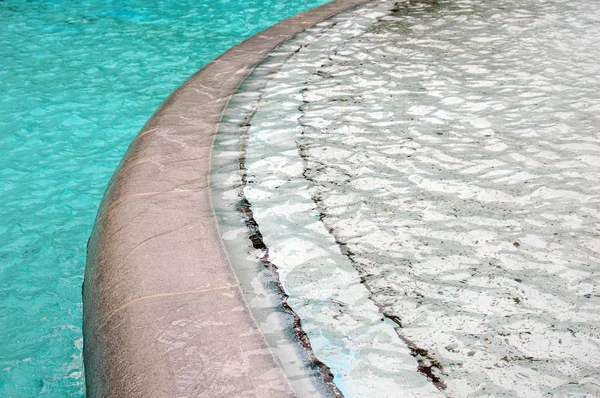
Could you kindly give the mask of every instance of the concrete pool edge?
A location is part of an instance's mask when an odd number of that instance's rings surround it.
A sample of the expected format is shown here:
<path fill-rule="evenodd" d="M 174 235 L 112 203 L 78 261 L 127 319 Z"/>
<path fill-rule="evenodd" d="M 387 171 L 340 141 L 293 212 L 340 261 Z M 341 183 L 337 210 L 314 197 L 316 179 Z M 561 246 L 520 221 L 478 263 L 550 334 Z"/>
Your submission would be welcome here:
<path fill-rule="evenodd" d="M 84 356 L 88 396 L 233 396 L 249 394 L 274 397 L 295 395 L 274 358 L 246 304 L 222 243 L 211 199 L 209 178 L 212 148 L 223 111 L 235 90 L 260 62 L 279 45 L 305 29 L 333 16 L 371 0 L 339 0 L 297 15 L 254 36 L 220 56 L 190 78 L 165 101 L 134 140 L 110 182 L 100 207 L 89 243 L 83 297 L 84 319 Z"/>

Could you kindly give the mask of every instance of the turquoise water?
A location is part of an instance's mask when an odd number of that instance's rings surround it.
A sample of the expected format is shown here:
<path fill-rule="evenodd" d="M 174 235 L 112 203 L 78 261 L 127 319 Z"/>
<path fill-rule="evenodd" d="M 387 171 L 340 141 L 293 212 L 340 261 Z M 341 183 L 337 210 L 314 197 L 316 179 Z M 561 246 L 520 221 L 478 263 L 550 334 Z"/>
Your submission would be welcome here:
<path fill-rule="evenodd" d="M 233 45 L 280 20 L 326 2 L 322 0 L 198 1 L 82 1 L 0 0 L 0 361 L 0 397 L 45 396 L 84 396 L 82 355 L 81 292 L 87 240 L 106 184 L 133 137 L 164 99 L 192 73 Z"/>

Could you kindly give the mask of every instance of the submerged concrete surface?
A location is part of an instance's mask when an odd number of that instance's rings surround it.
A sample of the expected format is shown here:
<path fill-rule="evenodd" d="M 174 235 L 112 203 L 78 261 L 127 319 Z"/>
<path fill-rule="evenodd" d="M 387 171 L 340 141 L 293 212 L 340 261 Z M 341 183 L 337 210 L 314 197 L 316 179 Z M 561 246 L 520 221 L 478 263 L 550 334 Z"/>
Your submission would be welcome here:
<path fill-rule="evenodd" d="M 279 45 L 308 27 L 369 0 L 339 0 L 298 15 L 258 34 L 230 50 L 197 73 L 169 97 L 136 137 L 110 183 L 100 208 L 89 244 L 83 293 L 84 315 L 84 356 L 88 396 L 137 397 L 208 397 L 237 396 L 286 397 L 295 395 L 267 345 L 247 307 L 221 241 L 210 196 L 209 179 L 212 147 L 222 113 L 234 91 L 259 62 Z"/>
<path fill-rule="evenodd" d="M 377 388 L 396 381 L 381 339 L 366 345 L 354 332 L 368 323 L 368 318 L 357 321 L 362 306 L 347 295 L 352 285 L 333 273 L 350 261 L 372 294 L 369 299 L 397 324 L 398 341 L 412 351 L 416 360 L 402 364 L 426 375 L 448 397 L 600 397 L 600 128 L 600 74 L 598 45 L 600 12 L 592 3 L 533 0 L 469 0 L 396 4 L 391 0 L 389 13 L 365 31 L 351 29 L 340 23 L 297 52 L 271 76 L 248 125 L 245 166 L 249 182 L 244 191 L 272 263 L 276 265 L 291 306 L 302 318 L 304 331 L 326 336 L 327 362 L 343 391 L 346 373 L 350 382 L 364 389 L 370 375 L 365 369 L 375 348 L 384 352 L 372 361 Z M 412 394 L 388 388 L 390 398 Z M 347 351 L 358 366 L 350 366 L 342 358 Z M 315 352 L 319 355 L 319 338 L 311 338 Z M 333 355 L 332 345 L 345 348 Z M 384 397 L 383 392 L 363 397 Z"/>
<path fill-rule="evenodd" d="M 419 360 L 397 333 L 398 324 L 384 316 L 343 249 L 342 240 L 336 240 L 326 228 L 312 192 L 312 184 L 304 173 L 302 153 L 298 148 L 304 129 L 299 123 L 303 116 L 302 110 L 307 104 L 303 92 L 308 82 L 316 78 L 314 70 L 344 55 L 335 52 L 340 46 L 353 43 L 389 14 L 395 5 L 394 0 L 374 2 L 336 16 L 303 32 L 281 46 L 264 60 L 244 82 L 230 101 L 221 122 L 221 129 L 216 140 L 211 183 L 214 204 L 225 244 L 241 282 L 250 306 L 266 338 L 271 342 L 271 335 L 264 325 L 272 321 L 255 310 L 257 305 L 262 309 L 269 305 L 256 299 L 264 294 L 261 288 L 267 284 L 251 264 L 275 266 L 289 305 L 302 320 L 302 327 L 309 337 L 314 354 L 325 362 L 333 374 L 336 385 L 346 397 L 361 398 L 434 397 L 443 395 L 426 375 L 419 372 Z M 249 233 L 244 220 L 239 218 L 240 195 L 249 202 L 255 225 Z M 253 282 L 249 287 L 244 285 L 243 263 L 254 269 Z M 247 242 L 256 240 L 254 233 L 258 228 L 265 248 L 251 247 Z M 280 355 L 282 366 L 290 374 L 286 367 L 287 355 Z M 339 89 L 332 85 L 325 91 L 335 94 Z M 236 254 L 236 247 L 245 247 L 244 255 Z M 336 137 L 342 144 L 352 137 Z M 329 114 L 332 124 L 337 115 Z M 325 82 L 332 78 L 319 75 Z M 335 101 L 325 107 L 336 107 Z M 352 95 L 354 87 L 345 94 Z"/>

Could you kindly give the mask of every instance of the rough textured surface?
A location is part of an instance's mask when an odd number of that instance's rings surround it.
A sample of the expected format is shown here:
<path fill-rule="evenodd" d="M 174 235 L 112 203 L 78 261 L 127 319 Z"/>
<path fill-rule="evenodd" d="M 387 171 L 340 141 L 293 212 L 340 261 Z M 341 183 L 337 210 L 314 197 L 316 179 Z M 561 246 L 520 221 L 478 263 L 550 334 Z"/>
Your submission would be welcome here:
<path fill-rule="evenodd" d="M 388 14 L 393 3 L 373 2 L 314 26 L 281 46 L 262 62 L 234 95 L 225 112 L 215 147 L 214 165 L 211 184 L 215 206 L 228 253 L 235 256 L 235 246 L 246 245 L 247 258 L 238 258 L 233 263 L 237 270 L 245 263 L 276 268 L 290 306 L 300 317 L 316 357 L 324 361 L 335 376 L 336 384 L 346 397 L 433 397 L 441 395 L 430 381 L 417 371 L 418 363 L 405 343 L 396 334 L 394 322 L 384 317 L 350 262 L 324 227 L 310 193 L 310 185 L 303 176 L 303 168 L 294 137 L 301 132 L 297 122 L 303 104 L 302 87 L 314 70 L 327 61 L 332 49 L 363 34 L 382 17 Z M 241 197 L 249 200 L 266 248 L 257 251 L 247 236 L 257 233 L 254 224 L 247 233 L 243 220 L 233 214 L 240 206 Z M 251 308 L 265 306 L 253 298 L 261 295 L 264 279 L 256 271 L 253 282 L 248 288 Z"/>
<path fill-rule="evenodd" d="M 359 306 L 337 291 L 345 281 L 326 272 L 350 261 L 372 294 L 369 299 L 395 322 L 400 339 L 419 361 L 412 369 L 429 375 L 445 395 L 454 397 L 481 396 L 600 396 L 599 270 L 600 262 L 599 117 L 598 8 L 588 2 L 463 0 L 447 2 L 390 3 L 390 13 L 369 29 L 347 37 L 351 29 L 338 25 L 292 55 L 269 81 L 250 117 L 245 162 L 248 184 L 244 191 L 268 249 L 269 260 L 277 265 L 292 306 L 305 320 L 304 330 L 327 336 L 328 366 L 348 373 L 351 379 L 365 377 L 334 351 L 342 341 L 356 363 L 363 365 L 360 339 L 341 340 L 333 333 L 324 333 L 328 321 L 343 338 L 368 322 L 354 323 Z"/>
<path fill-rule="evenodd" d="M 111 182 L 101 206 L 89 244 L 84 289 L 84 355 L 88 396 L 150 397 L 197 396 L 294 396 L 293 391 L 275 361 L 247 308 L 221 242 L 208 188 L 211 150 L 222 112 L 233 92 L 258 63 L 278 45 L 304 29 L 340 12 L 365 2 L 365 0 L 349 0 L 334 2 L 294 17 L 255 36 L 221 56 L 191 78 L 164 103 L 134 141 Z"/>

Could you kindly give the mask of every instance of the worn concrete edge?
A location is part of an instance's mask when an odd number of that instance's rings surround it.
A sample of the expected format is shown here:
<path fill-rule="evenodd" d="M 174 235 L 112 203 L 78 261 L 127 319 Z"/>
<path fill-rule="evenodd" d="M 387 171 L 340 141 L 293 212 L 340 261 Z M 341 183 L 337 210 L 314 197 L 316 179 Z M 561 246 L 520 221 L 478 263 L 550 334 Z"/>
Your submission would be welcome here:
<path fill-rule="evenodd" d="M 305 29 L 370 0 L 338 0 L 297 15 L 258 34 L 231 49 L 204 67 L 167 98 L 134 140 L 112 178 L 102 201 L 89 242 L 83 293 L 84 360 L 87 396 L 149 397 L 222 396 L 254 395 L 274 397 L 295 395 L 273 356 L 248 308 L 222 243 L 210 194 L 210 173 L 212 149 L 221 118 L 229 100 L 238 87 L 260 62 L 279 45 Z"/>

